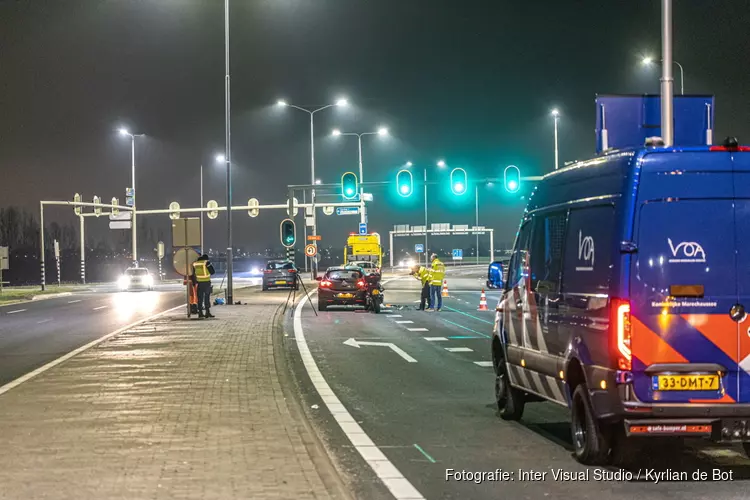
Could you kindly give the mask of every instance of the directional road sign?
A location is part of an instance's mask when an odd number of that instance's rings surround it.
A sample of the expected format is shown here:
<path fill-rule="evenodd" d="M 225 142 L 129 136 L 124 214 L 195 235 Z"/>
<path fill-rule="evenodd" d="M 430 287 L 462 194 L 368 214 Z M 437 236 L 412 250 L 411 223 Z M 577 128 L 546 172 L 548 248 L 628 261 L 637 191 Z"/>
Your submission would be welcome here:
<path fill-rule="evenodd" d="M 356 215 L 360 212 L 358 207 L 337 207 L 336 210 L 336 214 L 339 215 Z"/>
<path fill-rule="evenodd" d="M 424 244 L 415 244 L 415 252 L 418 253 L 424 253 Z"/>

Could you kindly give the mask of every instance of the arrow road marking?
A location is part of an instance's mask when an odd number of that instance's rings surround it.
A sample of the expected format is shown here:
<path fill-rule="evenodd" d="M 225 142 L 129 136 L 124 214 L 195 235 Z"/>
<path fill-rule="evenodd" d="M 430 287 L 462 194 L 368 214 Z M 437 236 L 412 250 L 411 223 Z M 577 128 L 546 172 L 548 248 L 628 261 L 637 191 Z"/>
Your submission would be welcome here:
<path fill-rule="evenodd" d="M 363 345 L 376 346 L 383 346 L 388 347 L 391 349 L 408 362 L 413 363 L 418 361 L 409 355 L 404 351 L 392 343 L 382 342 L 358 342 L 355 338 L 351 338 L 344 342 L 342 342 L 346 345 L 358 348 Z"/>

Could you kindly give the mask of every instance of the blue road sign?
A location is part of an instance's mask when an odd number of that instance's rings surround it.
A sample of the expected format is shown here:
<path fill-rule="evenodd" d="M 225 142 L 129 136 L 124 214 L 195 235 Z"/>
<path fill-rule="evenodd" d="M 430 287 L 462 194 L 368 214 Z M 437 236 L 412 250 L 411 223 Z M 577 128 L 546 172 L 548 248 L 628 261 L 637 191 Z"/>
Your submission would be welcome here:
<path fill-rule="evenodd" d="M 336 214 L 339 215 L 356 215 L 360 212 L 359 211 L 358 207 L 337 207 L 336 210 Z"/>
<path fill-rule="evenodd" d="M 462 260 L 463 249 L 453 249 L 452 252 L 452 258 L 455 260 Z"/>
<path fill-rule="evenodd" d="M 362 235 L 367 235 L 367 224 L 365 223 L 360 223 L 359 226 L 359 234 Z"/>
<path fill-rule="evenodd" d="M 418 253 L 424 253 L 424 245 L 422 244 L 415 244 L 415 252 Z"/>

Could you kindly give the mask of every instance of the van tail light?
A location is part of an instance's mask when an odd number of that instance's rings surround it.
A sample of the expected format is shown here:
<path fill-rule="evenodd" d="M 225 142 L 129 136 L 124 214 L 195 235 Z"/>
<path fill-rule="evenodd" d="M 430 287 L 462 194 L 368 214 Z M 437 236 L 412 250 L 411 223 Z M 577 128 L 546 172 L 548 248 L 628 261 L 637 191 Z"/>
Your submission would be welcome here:
<path fill-rule="evenodd" d="M 711 146 L 708 151 L 715 152 L 746 152 L 750 151 L 750 146 L 738 146 L 734 147 L 722 146 Z"/>
<path fill-rule="evenodd" d="M 632 334 L 630 316 L 630 304 L 627 300 L 612 298 L 610 304 L 610 329 L 611 337 L 616 347 L 617 369 L 629 371 L 632 370 Z"/>
<path fill-rule="evenodd" d="M 366 282 L 364 280 L 361 280 L 357 281 L 357 286 L 360 288 L 365 288 L 366 286 Z"/>
<path fill-rule="evenodd" d="M 332 286 L 332 282 L 327 280 L 322 280 L 320 283 L 320 287 L 325 288 L 329 288 Z"/>

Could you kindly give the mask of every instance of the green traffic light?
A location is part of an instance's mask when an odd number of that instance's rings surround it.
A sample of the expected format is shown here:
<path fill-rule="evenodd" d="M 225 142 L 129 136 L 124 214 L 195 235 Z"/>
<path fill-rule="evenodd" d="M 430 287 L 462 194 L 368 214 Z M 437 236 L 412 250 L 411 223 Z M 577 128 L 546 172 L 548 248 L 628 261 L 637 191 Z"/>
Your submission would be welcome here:
<path fill-rule="evenodd" d="M 357 194 L 358 190 L 358 185 L 357 176 L 352 172 L 348 172 L 343 174 L 341 180 L 342 194 L 344 198 L 350 200 L 355 198 Z"/>
<path fill-rule="evenodd" d="M 515 191 L 518 187 L 518 185 L 516 181 L 514 180 L 512 180 L 508 182 L 508 189 L 511 191 Z"/>
<path fill-rule="evenodd" d="M 413 180 L 411 172 L 407 170 L 400 170 L 397 175 L 397 190 L 398 194 L 404 197 L 407 197 L 411 195 L 413 191 Z"/>
<path fill-rule="evenodd" d="M 454 189 L 456 193 L 460 194 L 464 192 L 464 187 L 463 183 L 459 182 L 454 185 Z"/>
<path fill-rule="evenodd" d="M 467 175 L 465 170 L 461 168 L 456 168 L 451 171 L 450 177 L 451 183 L 451 189 L 454 195 L 461 195 L 465 194 L 466 190 L 467 180 Z"/>
<path fill-rule="evenodd" d="M 504 179 L 505 190 L 511 193 L 515 193 L 519 191 L 520 187 L 521 178 L 520 171 L 515 165 L 510 165 L 505 168 L 503 175 Z"/>
<path fill-rule="evenodd" d="M 409 190 L 409 187 L 406 185 L 402 185 L 400 188 L 400 190 L 401 194 L 405 195 L 408 194 Z"/>

